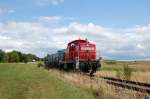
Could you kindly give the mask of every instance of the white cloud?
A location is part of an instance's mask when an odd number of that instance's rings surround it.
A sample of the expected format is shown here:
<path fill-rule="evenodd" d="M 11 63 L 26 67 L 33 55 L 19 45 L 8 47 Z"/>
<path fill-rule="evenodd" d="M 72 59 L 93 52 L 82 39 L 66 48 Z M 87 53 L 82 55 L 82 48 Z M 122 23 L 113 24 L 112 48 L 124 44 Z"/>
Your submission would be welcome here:
<path fill-rule="evenodd" d="M 38 0 L 37 2 L 36 0 L 36 5 L 39 6 L 43 6 L 51 4 L 54 5 L 59 5 L 59 4 L 64 2 L 64 0 Z"/>
<path fill-rule="evenodd" d="M 56 22 L 65 21 L 66 23 L 69 21 L 74 21 L 78 19 L 77 17 L 71 17 L 57 16 L 39 16 L 41 17 L 36 17 L 35 19 L 43 23 L 46 22 L 53 22 L 51 21 Z M 67 21 L 67 22 L 66 22 L 66 21 Z"/>
<path fill-rule="evenodd" d="M 36 22 L 18 22 L 13 21 L 5 23 L 0 23 L 0 48 L 7 50 L 11 50 L 14 49 L 26 52 L 29 52 L 34 53 L 40 56 L 44 55 L 47 53 L 53 52 L 57 49 L 61 49 L 66 48 L 66 44 L 70 41 L 80 38 L 87 38 L 92 41 L 94 41 L 97 45 L 98 54 L 102 53 L 102 56 L 112 58 L 121 59 L 146 58 L 150 58 L 150 36 L 149 25 L 145 26 L 138 27 L 138 29 L 135 28 L 125 29 L 121 32 L 118 33 L 114 32 L 115 30 L 97 25 L 93 24 L 92 22 L 88 24 L 82 24 L 78 22 L 72 22 L 65 26 L 63 25 L 64 26 L 53 27 L 38 21 Z M 54 19 L 56 18 L 48 17 L 49 20 Z M 145 30 L 143 32 L 143 27 L 146 28 L 146 33 Z"/>
<path fill-rule="evenodd" d="M 60 16 L 45 16 L 37 18 L 41 21 L 58 21 L 62 19 L 62 17 Z"/>
<path fill-rule="evenodd" d="M 141 33 L 149 33 L 150 35 L 150 24 L 149 24 L 145 26 L 142 26 L 138 25 L 134 28 L 130 30 L 133 30 L 134 32 Z"/>
<path fill-rule="evenodd" d="M 0 16 L 7 15 L 5 14 L 10 14 L 15 12 L 15 10 L 6 8 L 0 8 Z"/>
<path fill-rule="evenodd" d="M 139 44 L 137 44 L 137 48 L 142 49 L 146 48 L 142 45 L 140 44 Z"/>
<path fill-rule="evenodd" d="M 9 12 L 7 13 L 14 13 L 16 11 L 12 9 L 11 9 L 7 11 Z"/>

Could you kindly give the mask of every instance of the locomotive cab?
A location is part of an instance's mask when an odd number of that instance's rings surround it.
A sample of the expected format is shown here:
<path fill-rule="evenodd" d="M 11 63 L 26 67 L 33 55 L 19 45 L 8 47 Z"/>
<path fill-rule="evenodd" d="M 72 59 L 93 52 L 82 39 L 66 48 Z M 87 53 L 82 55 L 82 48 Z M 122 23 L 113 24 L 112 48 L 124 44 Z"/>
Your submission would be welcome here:
<path fill-rule="evenodd" d="M 87 40 L 77 40 L 73 41 L 69 43 L 68 44 L 67 49 L 65 53 L 65 60 L 68 67 L 68 68 L 75 69 L 79 70 L 83 72 L 89 72 L 93 74 L 95 71 L 96 73 L 97 67 L 98 69 L 101 65 L 100 66 L 100 61 L 96 59 L 96 45 L 92 43 L 91 43 Z"/>

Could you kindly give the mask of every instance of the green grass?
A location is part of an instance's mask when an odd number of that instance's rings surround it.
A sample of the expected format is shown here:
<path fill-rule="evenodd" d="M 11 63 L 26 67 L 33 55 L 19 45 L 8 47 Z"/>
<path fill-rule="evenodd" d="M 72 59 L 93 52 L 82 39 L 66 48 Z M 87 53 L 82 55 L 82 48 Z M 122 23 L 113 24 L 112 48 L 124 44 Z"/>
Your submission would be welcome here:
<path fill-rule="evenodd" d="M 121 71 L 125 70 L 123 69 L 125 65 L 129 65 L 128 66 L 132 71 L 136 72 L 140 71 L 138 72 L 149 72 L 150 70 L 150 66 L 149 68 L 150 61 L 122 61 L 108 60 L 103 60 L 102 63 L 102 69 L 100 70 L 107 71 Z"/>
<path fill-rule="evenodd" d="M 0 99 L 4 99 L 2 98 L 9 99 L 89 99 L 93 98 L 92 94 L 89 93 L 82 89 L 76 87 L 72 85 L 61 80 L 53 75 L 52 75 L 46 70 L 42 68 L 38 68 L 37 65 L 38 64 L 17 64 L 13 63 L 15 64 L 0 64 Z"/>
<path fill-rule="evenodd" d="M 124 71 L 124 67 L 122 66 L 123 67 L 119 66 L 109 66 L 105 65 L 99 70 L 104 71 Z M 150 70 L 149 69 L 145 70 L 147 69 L 137 68 L 136 68 L 128 67 L 134 72 L 149 72 Z"/>
<path fill-rule="evenodd" d="M 103 66 L 101 70 L 106 71 L 123 71 L 123 68 L 121 67 L 115 67 L 107 66 Z"/>

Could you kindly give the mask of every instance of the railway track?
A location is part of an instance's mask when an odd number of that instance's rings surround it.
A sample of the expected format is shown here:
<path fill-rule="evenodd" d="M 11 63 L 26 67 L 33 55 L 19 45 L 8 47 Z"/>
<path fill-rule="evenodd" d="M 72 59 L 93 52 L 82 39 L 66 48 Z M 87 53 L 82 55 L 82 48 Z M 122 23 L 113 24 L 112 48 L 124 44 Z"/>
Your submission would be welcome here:
<path fill-rule="evenodd" d="M 91 76 L 88 74 L 81 74 L 85 76 L 89 76 L 93 79 L 96 79 L 94 78 L 99 79 L 104 79 L 102 80 L 106 81 L 106 83 L 113 85 L 117 87 L 120 87 L 135 91 L 139 91 L 138 92 L 150 94 L 150 84 L 146 83 L 132 81 L 119 79 L 111 77 L 107 77 L 101 76 L 102 77 Z"/>
<path fill-rule="evenodd" d="M 104 79 L 102 80 L 106 81 L 106 83 L 119 87 L 125 88 L 131 90 L 137 91 L 142 93 L 146 93 L 150 94 L 150 84 L 146 83 L 132 81 L 119 79 L 110 77 L 106 77 L 102 76 L 101 77 L 93 76 L 88 75 L 90 74 L 82 73 L 80 72 L 81 75 L 91 77 L 91 79 L 96 79 L 94 78 L 99 79 Z M 80 73 L 78 72 L 77 72 L 76 73 Z M 76 72 L 72 72 L 74 73 Z"/>
<path fill-rule="evenodd" d="M 118 79 L 110 77 L 99 77 L 105 80 L 108 84 L 111 84 L 115 86 L 124 88 L 132 90 L 137 91 L 144 93 L 146 93 L 150 94 L 150 84 L 138 82 L 125 80 Z"/>

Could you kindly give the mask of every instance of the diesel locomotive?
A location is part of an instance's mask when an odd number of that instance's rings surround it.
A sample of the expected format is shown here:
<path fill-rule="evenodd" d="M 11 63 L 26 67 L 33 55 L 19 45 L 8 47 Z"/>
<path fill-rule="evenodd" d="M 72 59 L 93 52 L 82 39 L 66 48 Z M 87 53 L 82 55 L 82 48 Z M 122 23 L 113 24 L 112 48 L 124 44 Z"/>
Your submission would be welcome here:
<path fill-rule="evenodd" d="M 90 75 L 93 75 L 96 71 L 98 69 L 101 67 L 100 58 L 98 59 L 96 59 L 96 46 L 95 44 L 90 42 L 86 39 L 87 40 L 79 39 L 77 40 L 76 40 L 69 42 L 66 49 L 61 50 L 57 51 L 57 53 L 49 55 L 49 53 L 45 58 L 45 66 L 49 68 L 57 68 L 67 70 L 78 71 L 88 73 L 90 73 Z"/>

